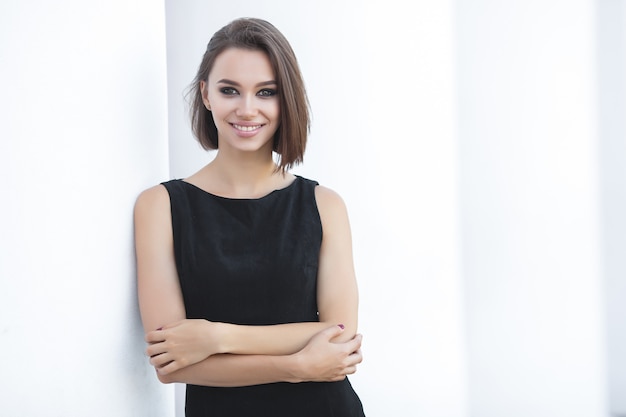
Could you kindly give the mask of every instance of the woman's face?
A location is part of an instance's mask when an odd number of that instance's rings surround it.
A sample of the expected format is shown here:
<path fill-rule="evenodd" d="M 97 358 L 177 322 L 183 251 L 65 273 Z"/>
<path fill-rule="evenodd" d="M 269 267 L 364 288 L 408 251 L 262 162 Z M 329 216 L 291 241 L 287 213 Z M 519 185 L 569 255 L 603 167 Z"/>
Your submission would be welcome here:
<path fill-rule="evenodd" d="M 230 48 L 218 55 L 206 83 L 201 84 L 204 105 L 211 111 L 218 133 L 219 149 L 231 148 L 235 150 L 251 152 L 261 150 L 271 153 L 273 145 L 273 137 L 279 125 L 280 110 L 276 79 L 268 57 L 263 51 Z"/>

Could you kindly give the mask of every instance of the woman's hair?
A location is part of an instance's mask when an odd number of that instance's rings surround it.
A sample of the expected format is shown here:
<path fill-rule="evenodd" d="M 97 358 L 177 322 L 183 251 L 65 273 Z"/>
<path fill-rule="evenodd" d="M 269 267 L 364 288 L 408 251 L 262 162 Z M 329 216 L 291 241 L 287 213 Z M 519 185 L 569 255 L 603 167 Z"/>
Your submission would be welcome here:
<path fill-rule="evenodd" d="M 262 51 L 267 54 L 276 78 L 280 112 L 280 122 L 273 139 L 273 149 L 279 156 L 278 169 L 284 171 L 302 162 L 310 126 L 309 105 L 302 76 L 294 53 L 286 38 L 270 22 L 253 18 L 242 18 L 233 21 L 216 32 L 211 39 L 192 84 L 188 87 L 187 94 L 190 104 L 191 125 L 194 135 L 205 150 L 218 148 L 218 133 L 211 112 L 207 110 L 203 103 L 200 83 L 207 80 L 217 57 L 226 49 L 237 48 Z"/>

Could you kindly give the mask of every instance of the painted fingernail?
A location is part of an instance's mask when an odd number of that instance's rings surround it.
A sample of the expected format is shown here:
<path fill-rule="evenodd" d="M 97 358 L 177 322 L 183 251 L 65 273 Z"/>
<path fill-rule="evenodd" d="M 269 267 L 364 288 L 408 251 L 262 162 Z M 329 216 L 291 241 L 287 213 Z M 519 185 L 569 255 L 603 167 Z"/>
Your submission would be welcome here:
<path fill-rule="evenodd" d="M 338 324 L 338 328 L 339 326 L 342 330 L 346 328 L 345 327 L 343 324 Z"/>

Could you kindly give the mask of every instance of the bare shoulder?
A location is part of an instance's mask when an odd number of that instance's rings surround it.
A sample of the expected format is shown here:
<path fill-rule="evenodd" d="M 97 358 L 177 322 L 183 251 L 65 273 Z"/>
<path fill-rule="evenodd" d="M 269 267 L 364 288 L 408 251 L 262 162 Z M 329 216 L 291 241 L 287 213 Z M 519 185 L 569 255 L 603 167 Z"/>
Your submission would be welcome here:
<path fill-rule="evenodd" d="M 151 213 L 155 214 L 160 213 L 169 213 L 170 209 L 169 206 L 170 204 L 169 195 L 165 187 L 159 184 L 145 190 L 137 197 L 135 205 L 135 216 L 147 216 Z"/>
<path fill-rule="evenodd" d="M 168 247 L 172 239 L 171 216 L 169 193 L 163 185 L 157 185 L 142 192 L 137 198 L 134 209 L 134 219 L 135 241 L 138 254 L 152 253 L 156 248 L 159 250 Z M 155 263 L 154 259 L 150 262 Z"/>
<path fill-rule="evenodd" d="M 315 194 L 316 200 L 322 221 L 326 218 L 331 217 L 344 217 L 347 215 L 347 211 L 345 203 L 342 197 L 335 191 L 326 187 L 318 185 L 315 189 Z"/>
<path fill-rule="evenodd" d="M 165 187 L 159 184 L 149 188 L 140 193 L 136 201 L 136 207 L 142 208 L 146 206 L 161 205 L 165 203 L 169 203 L 169 195 Z"/>

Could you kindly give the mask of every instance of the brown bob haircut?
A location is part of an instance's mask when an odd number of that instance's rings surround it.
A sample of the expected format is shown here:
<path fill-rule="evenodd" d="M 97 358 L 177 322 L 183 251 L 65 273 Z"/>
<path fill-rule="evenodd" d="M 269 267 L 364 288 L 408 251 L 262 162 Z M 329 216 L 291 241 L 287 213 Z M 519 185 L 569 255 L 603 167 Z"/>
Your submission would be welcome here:
<path fill-rule="evenodd" d="M 266 53 L 270 61 L 276 78 L 280 112 L 280 122 L 273 139 L 273 149 L 279 156 L 278 169 L 284 171 L 303 161 L 310 125 L 309 104 L 303 80 L 295 54 L 287 40 L 280 31 L 267 21 L 254 18 L 241 18 L 233 21 L 216 32 L 211 39 L 204 54 L 196 76 L 187 91 L 190 107 L 191 127 L 196 138 L 205 150 L 218 149 L 218 132 L 211 113 L 203 104 L 200 83 L 207 80 L 216 59 L 226 49 L 237 48 L 262 51 Z"/>

